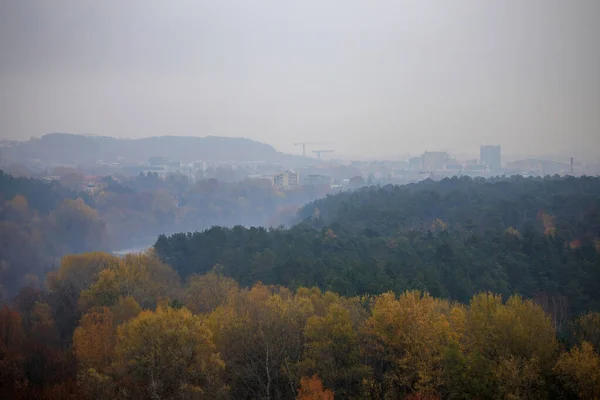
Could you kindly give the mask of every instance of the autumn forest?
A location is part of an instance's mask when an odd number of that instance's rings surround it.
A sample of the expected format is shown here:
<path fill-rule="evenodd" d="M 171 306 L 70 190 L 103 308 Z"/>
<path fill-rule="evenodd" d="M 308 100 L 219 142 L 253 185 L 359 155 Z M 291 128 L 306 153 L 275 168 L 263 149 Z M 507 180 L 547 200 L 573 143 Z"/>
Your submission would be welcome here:
<path fill-rule="evenodd" d="M 0 398 L 5 399 L 505 399 L 600 399 L 600 178 L 572 177 L 468 179 L 454 178 L 402 186 L 367 187 L 311 201 L 297 212 L 281 212 L 278 218 L 287 222 L 288 227 L 214 227 L 189 233 L 180 210 L 155 198 L 147 203 L 155 220 L 142 222 L 133 205 L 123 215 L 155 229 L 157 219 L 176 220 L 183 233 L 155 234 L 155 245 L 146 252 L 119 256 L 105 252 L 118 225 L 118 204 L 143 200 L 114 182 L 112 192 L 96 198 L 60 186 L 2 175 L 0 275 L 3 284 L 0 311 Z M 258 195 L 284 206 L 281 196 L 255 188 L 244 188 L 248 201 L 215 208 L 215 212 L 259 207 Z M 219 204 L 217 187 L 201 187 L 201 201 Z M 188 196 L 187 216 L 202 216 Z M 152 176 L 138 178 L 137 185 L 152 184 Z"/>

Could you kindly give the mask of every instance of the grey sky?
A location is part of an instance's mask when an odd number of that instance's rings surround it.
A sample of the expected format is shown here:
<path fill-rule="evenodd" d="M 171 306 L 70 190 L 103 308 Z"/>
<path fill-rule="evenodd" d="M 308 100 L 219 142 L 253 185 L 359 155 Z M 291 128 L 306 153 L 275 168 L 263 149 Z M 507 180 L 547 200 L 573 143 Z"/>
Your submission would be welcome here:
<path fill-rule="evenodd" d="M 600 142 L 600 0 L 415 1 L 276 1 L 50 0 L 4 0 L 0 2 L 0 137 L 22 140 L 49 132 L 91 133 L 123 137 L 139 137 L 168 134 L 242 136 L 264 141 L 285 152 L 300 152 L 291 143 L 298 141 L 329 141 L 339 154 L 390 155 L 444 149 L 456 152 L 475 152 L 481 143 L 502 144 L 505 152 L 534 154 L 565 152 L 597 157 Z"/>

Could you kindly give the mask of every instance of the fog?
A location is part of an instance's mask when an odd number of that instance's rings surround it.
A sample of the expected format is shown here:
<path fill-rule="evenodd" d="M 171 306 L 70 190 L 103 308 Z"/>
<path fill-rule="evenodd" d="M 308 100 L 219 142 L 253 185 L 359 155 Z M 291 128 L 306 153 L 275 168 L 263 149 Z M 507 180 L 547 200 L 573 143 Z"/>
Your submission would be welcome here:
<path fill-rule="evenodd" d="M 596 159 L 600 144 L 600 2 L 593 0 L 568 1 L 550 0 L 492 2 L 402 1 L 318 1 L 282 2 L 133 0 L 129 1 L 4 0 L 0 6 L 0 138 L 23 140 L 49 132 L 89 133 L 122 137 L 144 137 L 156 135 L 216 135 L 245 137 L 269 143 L 281 151 L 299 153 L 294 141 L 328 141 L 339 156 L 389 156 L 433 150 L 475 153 L 481 144 L 501 144 L 505 153 L 534 154 L 566 153 Z"/>

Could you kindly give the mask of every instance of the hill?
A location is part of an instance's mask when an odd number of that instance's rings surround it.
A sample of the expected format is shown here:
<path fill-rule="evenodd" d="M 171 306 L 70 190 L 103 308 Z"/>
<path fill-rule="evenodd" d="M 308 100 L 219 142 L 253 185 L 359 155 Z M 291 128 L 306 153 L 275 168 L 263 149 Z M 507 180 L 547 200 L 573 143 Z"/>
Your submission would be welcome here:
<path fill-rule="evenodd" d="M 244 285 L 260 282 L 291 286 L 314 286 L 352 296 L 365 293 L 376 294 L 391 290 L 398 292 L 415 289 L 427 291 L 436 296 L 466 301 L 475 293 L 488 290 L 505 295 L 517 293 L 531 298 L 549 296 L 569 303 L 569 309 L 576 313 L 590 309 L 600 309 L 600 297 L 595 286 L 600 278 L 600 178 L 580 178 L 512 179 L 485 181 L 465 178 L 423 183 L 405 187 L 370 188 L 353 193 L 344 193 L 314 202 L 300 211 L 305 220 L 288 230 L 234 227 L 230 229 L 216 227 L 202 232 L 161 236 L 155 244 L 157 254 L 184 276 L 209 271 L 218 263 L 222 272 Z"/>
<path fill-rule="evenodd" d="M 163 157 L 184 162 L 205 161 L 262 161 L 287 163 L 291 165 L 305 163 L 311 159 L 279 153 L 270 145 L 248 139 L 212 136 L 202 137 L 167 136 L 133 139 L 118 139 L 113 137 L 80 135 L 63 133 L 52 133 L 23 142 L 13 142 L 1 149 L 3 157 L 7 162 L 22 162 L 26 160 L 38 160 L 45 164 L 70 164 L 89 165 L 101 161 L 110 163 L 115 162 L 123 162 L 138 163 L 147 162 L 150 157 Z"/>
<path fill-rule="evenodd" d="M 445 229 L 483 233 L 490 230 L 503 230 L 509 228 L 521 229 L 546 217 L 546 222 L 559 230 L 563 238 L 569 240 L 600 236 L 600 180 L 594 177 L 568 177 L 524 178 L 519 175 L 510 178 L 474 179 L 467 177 L 455 177 L 438 181 L 428 180 L 404 186 L 366 187 L 354 192 L 345 192 L 311 202 L 300 211 L 296 221 L 299 222 L 318 215 L 323 224 L 335 225 L 336 230 L 347 230 L 355 234 L 364 234 L 368 236 L 387 236 L 412 230 L 428 230 L 437 219 L 443 222 Z"/>
<path fill-rule="evenodd" d="M 66 199 L 75 199 L 81 196 L 89 205 L 93 201 L 84 193 L 76 193 L 63 187 L 57 181 L 47 182 L 38 179 L 30 178 L 14 177 L 0 170 L 0 204 L 10 200 L 19 195 L 24 196 L 28 203 L 29 208 L 42 213 L 46 214 L 60 205 Z"/>
<path fill-rule="evenodd" d="M 100 220 L 91 200 L 85 193 L 76 193 L 66 189 L 56 182 L 49 183 L 34 179 L 14 178 L 0 170 L 0 299 L 17 291 L 19 287 L 32 280 L 37 280 L 57 264 L 59 259 L 65 254 L 89 251 L 96 249 L 103 250 L 108 248 L 106 227 L 104 222 Z"/>

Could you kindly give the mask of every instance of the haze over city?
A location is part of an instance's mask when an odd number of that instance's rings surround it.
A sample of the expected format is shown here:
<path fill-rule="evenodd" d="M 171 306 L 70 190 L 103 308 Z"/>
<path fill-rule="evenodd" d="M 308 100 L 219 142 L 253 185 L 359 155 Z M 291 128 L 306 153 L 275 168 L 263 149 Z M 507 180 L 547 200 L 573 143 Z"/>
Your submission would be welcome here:
<path fill-rule="evenodd" d="M 501 144 L 505 154 L 561 155 L 596 160 L 600 143 L 600 26 L 600 2 L 592 0 L 573 1 L 446 2 L 442 1 L 410 2 L 310 1 L 296 2 L 112 1 L 30 1 L 8 0 L 0 4 L 0 126 L 2 139 L 24 140 L 53 131 L 137 138 L 164 135 L 247 137 L 270 144 L 282 152 L 300 154 L 293 142 L 326 140 L 340 157 L 387 157 L 433 150 L 478 154 L 480 144 Z"/>

